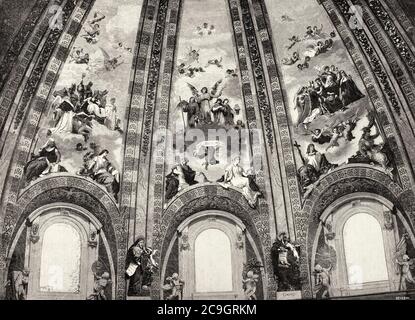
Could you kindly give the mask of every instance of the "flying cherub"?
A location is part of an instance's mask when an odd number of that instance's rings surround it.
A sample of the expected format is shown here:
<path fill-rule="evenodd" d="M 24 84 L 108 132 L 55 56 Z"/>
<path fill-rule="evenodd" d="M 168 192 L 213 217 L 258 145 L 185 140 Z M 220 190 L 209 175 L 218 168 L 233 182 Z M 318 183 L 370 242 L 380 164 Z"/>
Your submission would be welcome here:
<path fill-rule="evenodd" d="M 344 137 L 344 132 L 340 130 L 340 128 L 336 126 L 336 127 L 333 128 L 332 131 L 331 139 L 328 146 L 327 145 L 326 150 L 327 152 L 330 148 L 339 147 L 339 145 L 338 140 L 342 137 Z"/>
<path fill-rule="evenodd" d="M 194 62 L 199 62 L 199 58 L 200 54 L 199 53 L 200 49 L 196 50 L 191 47 L 190 46 L 187 54 L 188 60 L 187 62 L 189 65 Z"/>
<path fill-rule="evenodd" d="M 107 71 L 110 71 L 115 69 L 120 65 L 124 62 L 122 60 L 120 63 L 119 59 L 123 56 L 120 55 L 116 57 L 110 58 L 109 54 L 102 48 L 100 47 L 101 50 L 104 56 L 104 66 Z"/>
<path fill-rule="evenodd" d="M 206 22 L 205 22 L 201 25 L 196 27 L 196 33 L 200 36 L 208 35 L 212 35 L 215 31 L 215 26 Z"/>
<path fill-rule="evenodd" d="M 281 21 L 285 22 L 289 22 L 294 21 L 294 19 L 290 17 L 286 14 L 285 14 L 281 16 Z"/>
<path fill-rule="evenodd" d="M 238 69 L 236 68 L 234 69 L 228 69 L 226 70 L 226 74 L 225 78 L 236 77 L 238 76 Z"/>
<path fill-rule="evenodd" d="M 94 23 L 88 22 L 85 28 L 84 26 L 83 29 L 86 33 L 80 36 L 84 38 L 85 38 L 86 41 L 91 44 L 96 44 L 99 40 L 100 30 L 100 26 L 98 23 Z"/>
<path fill-rule="evenodd" d="M 223 67 L 222 63 L 223 59 L 221 56 L 220 59 L 214 59 L 208 60 L 208 62 L 206 66 L 204 67 L 206 68 L 213 65 L 217 66 L 219 68 L 223 68 Z"/>
<path fill-rule="evenodd" d="M 326 149 L 327 152 L 329 148 L 339 147 L 339 145 L 338 141 L 340 138 L 344 138 L 345 140 L 350 142 L 351 140 L 356 139 L 355 138 L 352 133 L 356 126 L 358 119 L 356 118 L 352 120 L 350 119 L 339 124 L 333 127 L 332 128 L 331 138 L 329 144 Z"/>

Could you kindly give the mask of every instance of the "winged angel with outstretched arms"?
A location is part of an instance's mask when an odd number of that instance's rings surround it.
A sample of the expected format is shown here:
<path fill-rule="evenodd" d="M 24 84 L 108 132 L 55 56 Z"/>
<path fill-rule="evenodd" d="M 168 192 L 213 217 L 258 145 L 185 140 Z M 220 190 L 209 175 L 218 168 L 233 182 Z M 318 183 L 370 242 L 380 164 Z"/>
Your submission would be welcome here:
<path fill-rule="evenodd" d="M 219 88 L 223 80 L 217 81 L 210 90 L 206 87 L 203 87 L 199 92 L 191 83 L 187 83 L 192 93 L 193 97 L 199 105 L 200 109 L 199 120 L 203 121 L 206 123 L 211 123 L 214 121 L 213 114 L 211 111 L 211 107 L 210 102 L 213 98 L 218 98 L 222 95 L 223 87 L 220 90 Z"/>

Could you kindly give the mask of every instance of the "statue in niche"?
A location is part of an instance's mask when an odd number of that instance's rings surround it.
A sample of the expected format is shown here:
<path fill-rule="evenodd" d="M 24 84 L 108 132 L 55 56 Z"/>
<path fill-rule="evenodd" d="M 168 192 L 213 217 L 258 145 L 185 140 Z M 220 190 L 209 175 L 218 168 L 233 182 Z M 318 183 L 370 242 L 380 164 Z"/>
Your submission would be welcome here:
<path fill-rule="evenodd" d="M 127 253 L 126 270 L 128 294 L 131 295 L 146 295 L 148 294 L 153 279 L 152 276 L 156 268 L 158 268 L 158 263 L 155 261 L 154 256 L 158 250 L 152 250 L 152 248 L 146 246 L 143 237 L 139 237 L 133 245 L 129 249 Z"/>
<path fill-rule="evenodd" d="M 331 293 L 331 280 L 330 275 L 332 266 L 328 269 L 324 268 L 320 265 L 316 264 L 314 268 L 315 287 L 317 291 L 316 296 L 319 299 L 325 299 L 330 297 L 331 296 L 330 291 Z"/>
<path fill-rule="evenodd" d="M 405 233 L 397 245 L 396 249 L 395 260 L 397 273 L 400 274 L 399 290 L 403 290 L 407 289 L 408 284 L 412 286 L 415 284 L 415 281 L 411 270 L 415 269 L 415 262 L 414 264 L 415 259 L 411 259 L 408 254 L 407 249 L 407 241 L 409 238 L 409 234 Z"/>
<path fill-rule="evenodd" d="M 232 164 L 228 167 L 226 169 L 224 176 L 218 181 L 221 186 L 227 189 L 231 186 L 241 189 L 244 196 L 252 208 L 256 208 L 257 198 L 263 195 L 255 181 L 255 176 L 251 170 L 245 171 L 240 165 L 240 160 L 241 160 L 239 156 L 235 156 L 232 160 Z"/>
<path fill-rule="evenodd" d="M 254 273 L 254 271 L 250 270 L 246 273 L 246 278 L 242 280 L 242 281 L 244 285 L 244 293 L 247 300 L 257 300 L 256 295 L 257 284 L 259 277 L 259 275 Z"/>
<path fill-rule="evenodd" d="M 178 273 L 173 273 L 172 276 L 166 278 L 167 283 L 163 285 L 163 291 L 164 291 L 170 294 L 164 299 L 169 300 L 182 300 L 183 287 L 184 287 L 185 282 L 180 278 L 179 277 Z"/>
<path fill-rule="evenodd" d="M 107 298 L 105 294 L 105 290 L 107 286 L 111 283 L 110 275 L 108 272 L 104 272 L 101 276 L 95 275 L 94 291 L 88 298 L 88 300 L 107 300 Z"/>
<path fill-rule="evenodd" d="M 271 250 L 271 257 L 275 276 L 278 282 L 278 291 L 288 291 L 299 290 L 301 286 L 300 280 L 299 261 L 299 247 L 291 242 L 288 236 L 285 232 L 282 232 L 273 244 Z"/>
<path fill-rule="evenodd" d="M 13 271 L 11 275 L 11 280 L 10 280 L 6 282 L 6 286 L 11 286 L 12 290 L 12 299 L 17 300 L 27 300 L 27 292 L 29 280 L 29 277 L 30 271 L 26 268 L 21 271 Z"/>
<path fill-rule="evenodd" d="M 112 283 L 109 272 L 105 271 L 105 269 L 104 264 L 99 261 L 97 261 L 93 263 L 92 268 L 91 268 L 94 275 L 94 284 L 93 293 L 87 297 L 87 300 L 107 300 L 107 298 L 105 294 L 105 291 L 108 285 Z"/>

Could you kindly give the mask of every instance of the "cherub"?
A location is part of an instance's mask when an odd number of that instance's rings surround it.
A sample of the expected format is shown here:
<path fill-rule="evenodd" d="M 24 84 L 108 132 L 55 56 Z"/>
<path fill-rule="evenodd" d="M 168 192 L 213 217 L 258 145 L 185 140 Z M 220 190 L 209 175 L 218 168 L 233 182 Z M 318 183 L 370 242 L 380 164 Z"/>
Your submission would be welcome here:
<path fill-rule="evenodd" d="M 199 62 L 200 53 L 199 55 L 200 48 L 199 50 L 193 49 L 191 46 L 187 54 L 188 58 L 188 63 L 189 65 L 194 62 Z"/>
<path fill-rule="evenodd" d="M 296 63 L 300 58 L 299 54 L 296 50 L 295 52 L 293 52 L 292 56 L 288 58 L 284 58 L 282 59 L 282 63 L 285 65 L 292 65 Z"/>
<path fill-rule="evenodd" d="M 101 50 L 104 56 L 104 66 L 107 71 L 110 71 L 115 69 L 120 65 L 124 62 L 123 61 L 119 62 L 119 60 L 122 56 L 120 55 L 116 57 L 110 58 L 109 54 L 102 48 L 100 47 Z"/>
<path fill-rule="evenodd" d="M 236 77 L 238 76 L 238 72 L 237 70 L 239 69 L 235 68 L 237 69 L 227 69 L 226 72 L 226 78 L 231 77 Z"/>
<path fill-rule="evenodd" d="M 331 135 L 329 134 L 324 130 L 318 129 L 314 129 L 316 130 L 312 131 L 311 140 L 316 143 L 323 144 L 327 143 L 331 141 Z"/>
<path fill-rule="evenodd" d="M 214 65 L 218 67 L 219 68 L 223 68 L 222 62 L 223 60 L 222 56 L 220 59 L 214 59 L 208 60 L 208 62 L 206 66 L 204 67 L 206 68 L 212 65 Z"/>
<path fill-rule="evenodd" d="M 332 134 L 331 139 L 329 144 L 326 148 L 326 150 L 327 152 L 330 148 L 339 147 L 339 145 L 338 140 L 342 137 L 344 136 L 344 131 L 340 131 L 339 127 L 334 127 L 332 130 Z"/>
<path fill-rule="evenodd" d="M 293 19 L 287 15 L 285 14 L 281 16 L 281 20 L 284 22 L 290 22 L 295 20 Z"/>
<path fill-rule="evenodd" d="M 131 47 L 127 47 L 121 42 L 118 43 L 116 48 L 122 50 L 124 50 L 130 53 L 132 53 L 132 49 L 133 50 Z"/>
<path fill-rule="evenodd" d="M 244 293 L 248 300 L 256 300 L 256 289 L 259 276 L 260 275 L 254 274 L 255 273 L 251 270 L 247 272 L 246 278 L 242 280 L 243 284 L 245 284 L 245 289 Z"/>
<path fill-rule="evenodd" d="M 94 291 L 88 298 L 88 300 L 107 300 L 107 298 L 105 294 L 105 290 L 108 285 L 111 284 L 110 274 L 107 272 L 103 272 L 101 276 L 95 273 L 94 274 L 95 281 L 94 286 Z"/>
<path fill-rule="evenodd" d="M 396 258 L 396 263 L 401 266 L 401 279 L 400 286 L 401 288 L 403 284 L 406 280 L 408 283 L 415 284 L 415 281 L 412 275 L 411 270 L 413 268 L 414 264 L 414 259 L 411 259 L 408 255 L 404 254 L 402 258 L 402 262 L 397 259 Z"/>
<path fill-rule="evenodd" d="M 356 124 L 358 120 L 359 119 L 350 120 L 350 119 L 345 121 L 340 124 L 340 127 L 342 127 L 343 135 L 348 141 L 351 141 L 356 138 L 355 137 L 353 134 L 353 130 L 356 128 Z"/>
<path fill-rule="evenodd" d="M 29 276 L 30 272 L 27 268 L 22 271 L 14 271 L 13 274 L 13 281 L 15 293 L 16 300 L 26 300 L 27 298 L 27 289 L 29 280 Z"/>
<path fill-rule="evenodd" d="M 170 295 L 166 297 L 166 300 L 179 300 L 182 296 L 183 287 L 185 283 L 181 278 L 180 280 L 178 273 L 173 273 L 172 276 L 166 278 L 166 284 L 162 287 L 164 291 L 170 291 Z"/>
<path fill-rule="evenodd" d="M 314 269 L 315 282 L 317 289 L 318 287 L 318 293 L 317 291 L 318 298 L 329 298 L 330 296 L 331 283 L 330 276 L 330 272 L 332 268 L 332 266 L 329 267 L 331 268 L 323 268 L 321 265 L 317 264 Z"/>
<path fill-rule="evenodd" d="M 215 26 L 214 25 L 210 25 L 209 29 L 208 30 L 208 35 L 211 35 L 215 30 Z"/>
<path fill-rule="evenodd" d="M 290 43 L 287 47 L 288 51 L 289 50 L 299 42 L 301 42 L 301 41 L 298 36 L 293 35 L 293 36 L 288 39 L 290 42 Z"/>
<path fill-rule="evenodd" d="M 86 33 L 86 34 L 80 36 L 84 38 L 88 43 L 95 44 L 98 42 L 100 33 L 100 26 L 98 23 L 94 23 L 94 24 L 89 22 L 87 25 L 88 28 L 83 27 L 83 28 Z"/>

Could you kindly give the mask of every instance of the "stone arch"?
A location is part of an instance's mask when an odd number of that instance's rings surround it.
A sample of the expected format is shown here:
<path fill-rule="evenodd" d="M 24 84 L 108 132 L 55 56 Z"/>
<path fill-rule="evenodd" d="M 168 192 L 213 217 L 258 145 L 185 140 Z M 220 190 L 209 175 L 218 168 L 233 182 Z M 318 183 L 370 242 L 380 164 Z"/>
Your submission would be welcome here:
<path fill-rule="evenodd" d="M 61 203 L 69 205 L 74 204 L 86 210 L 96 219 L 102 224 L 103 231 L 107 239 L 110 256 L 109 258 L 113 261 L 115 272 L 112 279 L 115 283 L 115 298 L 120 299 L 125 298 L 125 284 L 123 273 L 118 270 L 124 270 L 127 241 L 127 236 L 124 217 L 121 215 L 116 203 L 112 197 L 107 193 L 103 187 L 88 179 L 74 175 L 60 174 L 55 174 L 40 179 L 22 191 L 15 204 L 7 208 L 7 216 L 13 215 L 14 219 L 5 220 L 5 227 L 2 239 L 2 253 L 4 252 L 6 263 L 2 266 L 3 272 L 7 272 L 8 266 L 7 258 L 12 254 L 11 249 L 12 243 L 15 238 L 19 236 L 19 231 L 31 213 L 35 210 L 54 203 Z"/>
<path fill-rule="evenodd" d="M 253 242 L 258 250 L 262 262 L 264 266 L 264 285 L 267 289 L 267 298 L 269 299 L 276 296 L 276 289 L 273 274 L 270 254 L 271 250 L 271 239 L 269 223 L 269 216 L 261 213 L 257 210 L 250 207 L 240 191 L 235 188 L 231 187 L 227 190 L 218 185 L 209 183 L 205 184 L 201 184 L 190 187 L 184 192 L 179 194 L 169 203 L 162 216 L 161 221 L 155 221 L 152 244 L 154 249 L 158 249 L 158 257 L 161 257 L 160 265 L 163 265 L 165 259 L 169 259 L 165 254 L 180 224 L 191 216 L 203 211 L 209 211 L 216 210 L 230 214 L 239 219 L 244 225 L 251 236 Z M 153 296 L 159 299 L 160 283 L 160 269 L 154 278 L 153 287 Z"/>
<path fill-rule="evenodd" d="M 363 193 L 377 195 L 381 196 L 396 206 L 401 212 L 407 223 L 413 231 L 414 228 L 413 203 L 415 197 L 412 190 L 405 190 L 380 169 L 369 165 L 356 164 L 338 168 L 321 179 L 318 185 L 304 204 L 303 211 L 308 216 L 308 220 L 301 225 L 295 227 L 305 229 L 304 236 L 298 239 L 303 249 L 301 252 L 301 276 L 308 281 L 304 281 L 303 290 L 304 297 L 312 299 L 311 282 L 311 263 L 313 246 L 320 220 L 319 219 L 325 210 L 337 200 L 347 195 L 358 193 Z M 405 197 L 409 198 L 404 201 L 401 200 Z"/>

